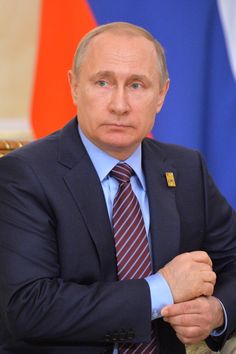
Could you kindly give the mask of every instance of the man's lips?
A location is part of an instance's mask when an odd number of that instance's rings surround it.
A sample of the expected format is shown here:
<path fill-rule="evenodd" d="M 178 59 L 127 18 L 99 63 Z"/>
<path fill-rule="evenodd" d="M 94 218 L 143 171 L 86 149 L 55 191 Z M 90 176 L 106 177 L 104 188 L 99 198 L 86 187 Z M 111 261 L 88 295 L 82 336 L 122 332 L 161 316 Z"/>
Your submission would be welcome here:
<path fill-rule="evenodd" d="M 113 123 L 108 123 L 103 125 L 106 126 L 113 128 L 118 128 L 116 129 L 123 128 L 131 128 L 132 126 L 127 124 Z"/>

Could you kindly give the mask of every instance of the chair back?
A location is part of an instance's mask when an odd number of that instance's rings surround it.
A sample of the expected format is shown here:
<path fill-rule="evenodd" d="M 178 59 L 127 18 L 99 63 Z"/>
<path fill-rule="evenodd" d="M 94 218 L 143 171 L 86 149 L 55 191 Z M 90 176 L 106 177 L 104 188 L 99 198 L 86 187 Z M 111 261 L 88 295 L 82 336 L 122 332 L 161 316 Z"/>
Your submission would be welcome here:
<path fill-rule="evenodd" d="M 0 140 L 0 158 L 9 152 L 21 147 L 29 142 L 26 141 L 16 140 Z"/>

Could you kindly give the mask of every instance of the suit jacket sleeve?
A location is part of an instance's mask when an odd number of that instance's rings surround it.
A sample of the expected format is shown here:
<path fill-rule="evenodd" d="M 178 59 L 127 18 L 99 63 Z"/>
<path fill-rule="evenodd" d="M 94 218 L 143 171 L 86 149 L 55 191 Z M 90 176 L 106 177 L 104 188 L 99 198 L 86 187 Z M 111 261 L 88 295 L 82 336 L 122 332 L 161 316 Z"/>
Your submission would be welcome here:
<path fill-rule="evenodd" d="M 202 161 L 202 170 L 206 188 L 205 205 L 205 219 L 206 237 L 203 244 L 203 248 L 208 252 L 213 262 L 214 270 L 217 275 L 217 280 L 214 292 L 214 294 L 224 305 L 227 315 L 227 328 L 224 334 L 218 337 L 209 337 L 207 341 L 212 350 L 219 350 L 236 327 L 236 310 L 235 312 L 236 297 L 236 216 L 234 211 L 228 204 L 222 195 L 221 195 L 208 173 L 204 161 Z"/>

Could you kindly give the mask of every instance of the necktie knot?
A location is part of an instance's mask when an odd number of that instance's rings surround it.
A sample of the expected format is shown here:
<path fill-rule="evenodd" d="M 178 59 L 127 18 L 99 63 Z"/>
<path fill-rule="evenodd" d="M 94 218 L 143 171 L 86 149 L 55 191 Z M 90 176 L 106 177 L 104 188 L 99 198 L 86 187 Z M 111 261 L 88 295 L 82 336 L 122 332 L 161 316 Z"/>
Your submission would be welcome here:
<path fill-rule="evenodd" d="M 110 175 L 116 179 L 120 184 L 122 183 L 126 183 L 130 182 L 130 179 L 134 172 L 133 171 L 133 170 L 128 164 L 124 163 L 119 163 L 111 170 Z"/>

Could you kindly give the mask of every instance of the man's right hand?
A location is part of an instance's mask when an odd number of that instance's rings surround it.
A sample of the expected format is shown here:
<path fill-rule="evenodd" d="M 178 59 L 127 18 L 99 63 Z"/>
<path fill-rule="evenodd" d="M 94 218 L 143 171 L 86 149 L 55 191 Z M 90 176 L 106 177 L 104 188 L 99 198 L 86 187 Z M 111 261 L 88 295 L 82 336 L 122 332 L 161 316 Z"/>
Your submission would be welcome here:
<path fill-rule="evenodd" d="M 202 251 L 195 251 L 188 253 L 184 253 L 177 256 L 158 271 L 165 279 L 167 281 L 172 293 L 173 298 L 175 303 L 191 300 L 198 297 L 203 295 L 208 296 L 212 296 L 216 280 L 216 275 L 212 269 L 212 262 L 210 258 L 206 252 Z"/>

